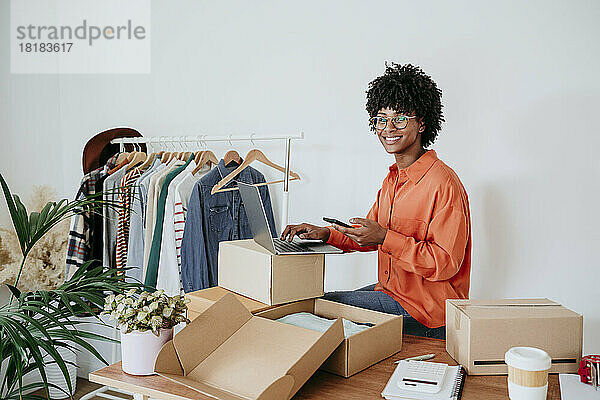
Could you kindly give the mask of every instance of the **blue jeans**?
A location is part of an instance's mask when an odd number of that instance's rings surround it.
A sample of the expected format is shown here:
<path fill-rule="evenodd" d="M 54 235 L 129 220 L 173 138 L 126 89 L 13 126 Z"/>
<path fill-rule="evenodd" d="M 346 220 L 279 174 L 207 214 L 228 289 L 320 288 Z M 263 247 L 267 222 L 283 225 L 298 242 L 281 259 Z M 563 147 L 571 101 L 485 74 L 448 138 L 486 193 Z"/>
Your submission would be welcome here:
<path fill-rule="evenodd" d="M 403 333 L 417 336 L 441 339 L 445 339 L 445 326 L 434 328 L 430 328 L 418 322 L 396 301 L 390 296 L 383 292 L 374 290 L 376 284 L 373 284 L 353 291 L 342 291 L 326 293 L 323 298 L 328 300 L 358 307 L 391 314 L 403 316 Z"/>

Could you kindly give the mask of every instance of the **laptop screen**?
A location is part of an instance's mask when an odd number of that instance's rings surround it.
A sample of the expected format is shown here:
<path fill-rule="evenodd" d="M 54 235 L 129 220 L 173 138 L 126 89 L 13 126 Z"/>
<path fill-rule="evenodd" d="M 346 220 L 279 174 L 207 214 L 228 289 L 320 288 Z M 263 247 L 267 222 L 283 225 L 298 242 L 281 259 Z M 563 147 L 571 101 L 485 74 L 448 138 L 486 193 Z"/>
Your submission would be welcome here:
<path fill-rule="evenodd" d="M 262 203 L 258 187 L 240 182 L 237 182 L 248 220 L 255 242 L 271 252 L 275 254 L 275 249 L 269 228 L 265 210 Z"/>

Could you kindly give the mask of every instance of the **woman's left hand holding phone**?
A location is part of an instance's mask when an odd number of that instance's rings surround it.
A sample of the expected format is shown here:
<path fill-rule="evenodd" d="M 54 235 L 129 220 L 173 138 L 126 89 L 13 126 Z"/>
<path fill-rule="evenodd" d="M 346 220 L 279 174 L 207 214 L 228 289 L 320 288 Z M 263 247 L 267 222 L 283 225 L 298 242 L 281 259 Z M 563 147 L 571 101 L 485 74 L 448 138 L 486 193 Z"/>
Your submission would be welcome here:
<path fill-rule="evenodd" d="M 384 228 L 377 222 L 369 219 L 356 217 L 358 218 L 349 219 L 351 223 L 361 225 L 358 227 L 348 228 L 340 226 L 336 224 L 331 225 L 333 228 L 347 236 L 358 244 L 363 247 L 368 246 L 373 246 L 383 244 L 388 230 Z"/>

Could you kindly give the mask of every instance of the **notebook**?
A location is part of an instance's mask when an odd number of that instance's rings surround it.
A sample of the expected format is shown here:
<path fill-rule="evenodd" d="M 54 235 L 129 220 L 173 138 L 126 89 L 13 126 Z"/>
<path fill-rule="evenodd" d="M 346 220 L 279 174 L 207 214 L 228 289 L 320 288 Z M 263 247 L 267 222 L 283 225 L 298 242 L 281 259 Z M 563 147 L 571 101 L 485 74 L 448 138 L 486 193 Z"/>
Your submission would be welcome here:
<path fill-rule="evenodd" d="M 398 384 L 398 380 L 402 377 L 405 363 L 400 362 L 389 380 L 381 394 L 386 400 L 459 400 L 462 394 L 466 373 L 465 369 L 461 366 L 448 366 L 443 381 L 442 387 L 438 393 L 428 393 L 411 390 L 402 389 Z"/>
<path fill-rule="evenodd" d="M 587 384 L 581 383 L 579 374 L 559 374 L 560 390 L 562 400 L 596 400 L 600 399 L 600 390 L 596 391 L 591 384 Z"/>

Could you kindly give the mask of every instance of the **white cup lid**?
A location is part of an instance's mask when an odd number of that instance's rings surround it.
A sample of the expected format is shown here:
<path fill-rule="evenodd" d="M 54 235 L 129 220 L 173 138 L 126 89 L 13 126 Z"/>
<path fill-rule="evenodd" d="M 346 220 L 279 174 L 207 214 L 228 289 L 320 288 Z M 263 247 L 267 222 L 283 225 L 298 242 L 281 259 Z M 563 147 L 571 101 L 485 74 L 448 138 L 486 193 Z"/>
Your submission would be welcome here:
<path fill-rule="evenodd" d="M 505 352 L 505 361 L 507 365 L 520 369 L 530 371 L 541 371 L 550 369 L 551 365 L 551 357 L 543 350 L 532 347 L 514 347 Z"/>

